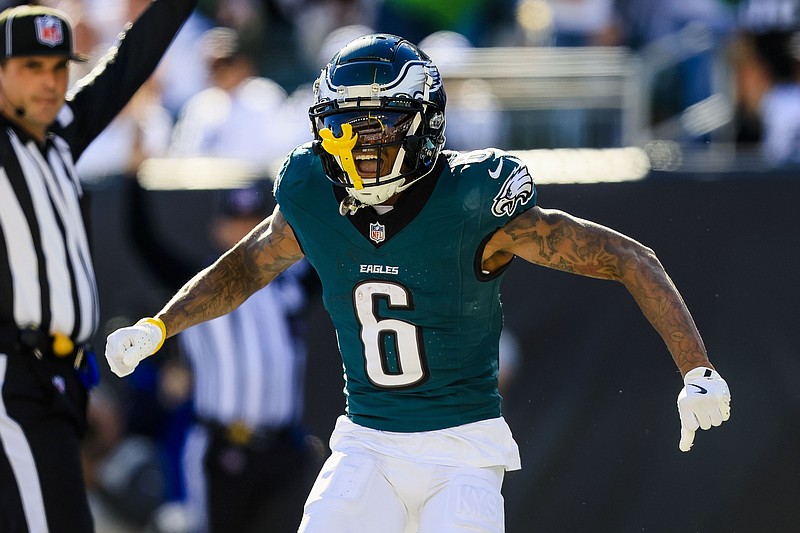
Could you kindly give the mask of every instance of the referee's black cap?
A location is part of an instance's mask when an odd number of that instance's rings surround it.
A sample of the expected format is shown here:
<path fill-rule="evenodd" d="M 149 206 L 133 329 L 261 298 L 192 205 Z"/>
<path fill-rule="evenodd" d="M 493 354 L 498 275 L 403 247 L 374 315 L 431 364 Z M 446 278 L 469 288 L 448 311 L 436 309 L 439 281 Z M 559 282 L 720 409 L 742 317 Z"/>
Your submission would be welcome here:
<path fill-rule="evenodd" d="M 73 46 L 73 31 L 72 26 L 67 16 L 64 12 L 51 8 L 42 6 L 22 5 L 4 10 L 0 15 L 0 58 L 6 58 L 41 55 L 62 55 L 76 61 L 86 61 L 85 57 L 75 53 Z"/>

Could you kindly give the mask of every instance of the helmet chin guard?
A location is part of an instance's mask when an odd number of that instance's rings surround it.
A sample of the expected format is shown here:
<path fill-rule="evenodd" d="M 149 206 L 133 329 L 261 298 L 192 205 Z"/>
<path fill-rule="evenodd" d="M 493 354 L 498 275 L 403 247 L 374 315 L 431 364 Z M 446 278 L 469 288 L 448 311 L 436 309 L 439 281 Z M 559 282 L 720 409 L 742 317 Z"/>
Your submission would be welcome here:
<path fill-rule="evenodd" d="M 315 151 L 320 157 L 326 175 L 334 184 L 345 187 L 353 201 L 339 209 L 352 212 L 364 205 L 379 205 L 407 188 L 430 172 L 444 143 L 446 97 L 438 70 L 425 53 L 404 39 L 389 34 L 375 34 L 356 39 L 344 47 L 321 72 L 314 89 L 314 103 L 308 111 L 315 139 Z"/>

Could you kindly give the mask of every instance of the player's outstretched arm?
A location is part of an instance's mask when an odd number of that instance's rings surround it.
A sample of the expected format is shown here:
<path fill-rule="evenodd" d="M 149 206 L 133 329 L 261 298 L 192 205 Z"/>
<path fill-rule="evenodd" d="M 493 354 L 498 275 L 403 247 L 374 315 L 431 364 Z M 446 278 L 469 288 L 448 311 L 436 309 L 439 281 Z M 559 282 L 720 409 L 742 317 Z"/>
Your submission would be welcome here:
<path fill-rule="evenodd" d="M 224 315 L 235 309 L 255 292 L 265 286 L 284 270 L 301 259 L 303 255 L 291 229 L 276 206 L 275 212 L 257 226 L 235 246 L 226 252 L 210 266 L 199 273 L 185 284 L 155 317 L 165 322 L 168 338 L 193 325 Z"/>
<path fill-rule="evenodd" d="M 254 293 L 265 286 L 284 270 L 301 259 L 303 255 L 292 230 L 276 207 L 272 215 L 258 225 L 236 245 L 225 253 L 210 266 L 200 272 L 187 282 L 153 318 L 142 319 L 134 325 L 116 330 L 107 337 L 106 356 L 112 371 L 121 377 L 130 374 L 141 360 L 156 352 L 166 339 L 194 325 L 223 315 L 233 310 Z"/>
<path fill-rule="evenodd" d="M 515 217 L 496 233 L 487 245 L 483 255 L 485 269 L 491 271 L 514 255 L 540 265 L 586 276 L 619 281 L 627 288 L 649 321 L 662 337 L 685 381 L 685 386 L 678 399 L 682 428 L 681 450 L 688 451 L 696 428 L 706 429 L 720 424 L 730 416 L 728 387 L 708 360 L 704 344 L 688 309 L 678 291 L 653 251 L 635 240 L 604 226 L 578 218 L 561 211 L 535 207 Z M 701 378 L 705 386 L 693 382 Z"/>
<path fill-rule="evenodd" d="M 510 220 L 490 241 L 484 254 L 485 259 L 490 252 L 496 255 L 502 253 L 513 254 L 536 264 L 581 275 L 618 281 L 624 284 L 649 320 L 662 336 L 682 374 L 698 366 L 710 366 L 702 340 L 680 295 L 652 250 L 630 238 L 601 225 L 574 217 L 564 212 L 535 207 Z"/>

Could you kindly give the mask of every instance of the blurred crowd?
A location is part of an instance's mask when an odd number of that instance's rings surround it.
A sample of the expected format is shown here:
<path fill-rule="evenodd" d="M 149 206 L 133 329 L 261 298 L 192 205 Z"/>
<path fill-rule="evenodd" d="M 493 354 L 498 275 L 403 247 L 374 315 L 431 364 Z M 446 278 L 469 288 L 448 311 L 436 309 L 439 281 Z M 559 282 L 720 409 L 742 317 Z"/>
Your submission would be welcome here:
<path fill-rule="evenodd" d="M 636 141 L 643 144 L 653 139 L 693 143 L 719 142 L 758 153 L 767 166 L 797 163 L 797 120 L 800 97 L 798 86 L 798 0 L 454 0 L 435 2 L 420 0 L 201 0 L 200 6 L 178 36 L 154 78 L 79 164 L 87 181 L 133 169 L 147 157 L 203 155 L 244 159 L 270 171 L 291 148 L 309 139 L 306 113 L 311 97 L 310 85 L 322 66 L 345 41 L 372 31 L 397 33 L 422 46 L 442 68 L 458 62 L 473 48 L 526 47 L 622 47 L 632 52 L 645 95 Z M 528 128 L 572 129 L 560 136 L 534 137 L 542 146 L 509 133 L 509 118 L 487 84 L 476 78 L 458 86 L 453 79 L 448 87 L 448 145 L 455 150 L 494 145 L 509 149 L 576 147 L 604 148 L 625 142 L 609 127 L 590 137 L 592 117 L 575 102 L 566 102 L 549 121 L 540 114 L 521 115 Z M 89 69 L 102 60 L 96 51 L 105 49 L 148 0 L 44 0 L 70 13 L 77 23 L 80 51 L 95 58 L 82 68 Z"/>
<path fill-rule="evenodd" d="M 741 152 L 755 153 L 767 168 L 800 164 L 800 0 L 200 0 L 200 6 L 179 34 L 156 73 L 125 110 L 83 155 L 77 166 L 83 180 L 91 186 L 111 177 L 135 176 L 144 161 L 160 158 L 217 158 L 235 160 L 259 176 L 271 177 L 283 156 L 298 144 L 311 140 L 307 111 L 312 99 L 311 84 L 319 71 L 343 44 L 356 37 L 377 31 L 399 34 L 420 45 L 440 66 L 461 60 L 472 48 L 532 47 L 625 47 L 653 74 L 646 94 L 648 114 L 643 120 L 652 135 L 671 135 L 667 140 L 701 145 L 723 140 Z M 133 413 L 125 412 L 115 388 L 103 385 L 92 394 L 93 431 L 86 447 L 87 481 L 90 489 L 102 495 L 97 501 L 100 524 L 114 524 L 114 531 L 186 531 L 187 518 L 170 505 L 184 497 L 176 458 L 190 417 L 191 376 L 185 366 L 169 363 L 152 375 L 142 371 L 137 379 L 142 388 L 157 392 Z M 477 79 L 448 84 L 447 147 L 462 150 L 488 146 L 523 149 L 561 146 L 514 146 L 506 132 L 508 117 L 485 83 Z M 78 51 L 92 58 L 87 64 L 73 67 L 74 81 L 93 68 L 102 68 L 103 58 L 98 51 L 107 49 L 150 0 L 54 0 L 38 2 L 65 10 L 75 22 Z M 575 108 L 559 110 L 560 123 L 576 129 L 589 127 L 590 116 Z M 105 467 L 112 458 L 122 456 L 112 471 Z M 585 136 L 562 137 L 580 144 Z M 0 1 L 3 8 L 25 2 Z M 133 433 L 142 437 L 123 439 Z"/>

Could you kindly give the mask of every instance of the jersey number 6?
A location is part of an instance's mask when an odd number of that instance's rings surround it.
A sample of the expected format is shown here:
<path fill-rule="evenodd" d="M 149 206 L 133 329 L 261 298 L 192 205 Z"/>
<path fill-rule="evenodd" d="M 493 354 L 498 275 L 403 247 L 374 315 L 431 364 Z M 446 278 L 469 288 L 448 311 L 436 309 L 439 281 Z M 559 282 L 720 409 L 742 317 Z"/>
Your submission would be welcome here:
<path fill-rule="evenodd" d="M 360 325 L 366 373 L 371 382 L 377 387 L 394 389 L 411 387 L 426 381 L 429 375 L 423 347 L 421 329 L 412 323 L 392 318 L 380 318 L 379 313 L 380 302 L 385 300 L 388 310 L 413 310 L 412 294 L 403 286 L 392 282 L 374 281 L 366 281 L 356 286 L 353 292 L 356 315 Z"/>

